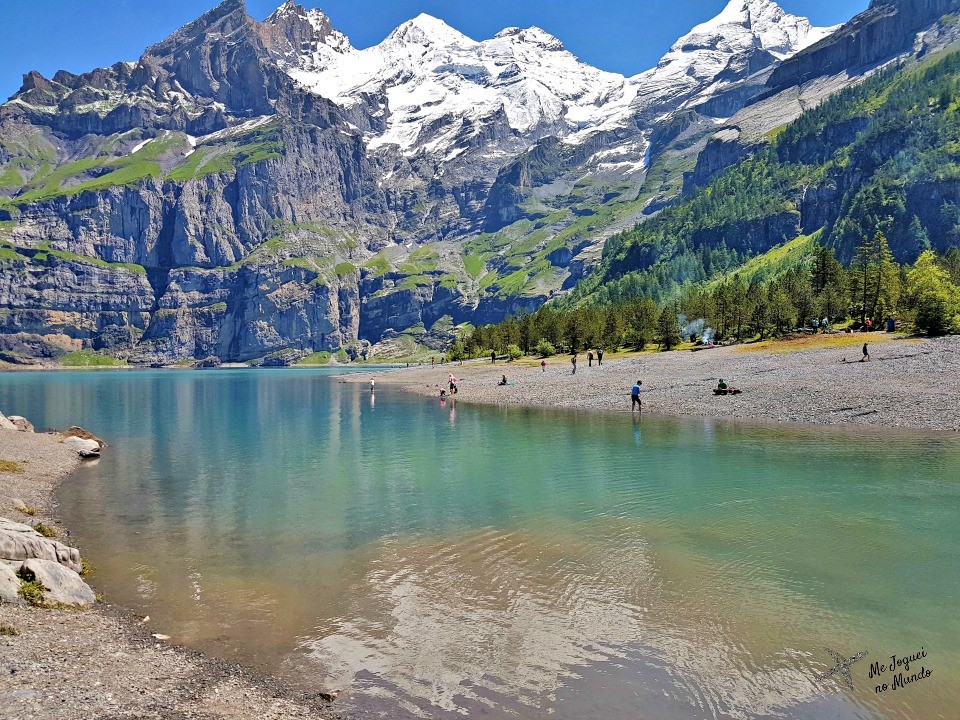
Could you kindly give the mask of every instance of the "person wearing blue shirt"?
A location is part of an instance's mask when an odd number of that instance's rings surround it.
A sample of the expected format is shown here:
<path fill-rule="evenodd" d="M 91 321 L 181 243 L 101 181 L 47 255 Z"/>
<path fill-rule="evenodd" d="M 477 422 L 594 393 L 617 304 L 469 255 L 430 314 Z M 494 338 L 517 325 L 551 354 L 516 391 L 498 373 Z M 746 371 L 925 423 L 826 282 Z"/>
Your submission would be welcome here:
<path fill-rule="evenodd" d="M 637 380 L 636 384 L 632 387 L 631 394 L 631 413 L 637 407 L 642 414 L 642 403 L 640 399 L 640 394 L 642 382 L 641 380 Z"/>

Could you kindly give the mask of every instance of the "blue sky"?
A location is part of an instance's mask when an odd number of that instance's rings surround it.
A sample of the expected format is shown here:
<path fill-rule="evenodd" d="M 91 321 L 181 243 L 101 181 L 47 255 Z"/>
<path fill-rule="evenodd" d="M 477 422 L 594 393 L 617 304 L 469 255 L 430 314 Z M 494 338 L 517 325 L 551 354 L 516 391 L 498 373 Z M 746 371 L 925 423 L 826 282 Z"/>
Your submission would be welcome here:
<path fill-rule="evenodd" d="M 670 45 L 694 25 L 716 15 L 727 3 L 723 0 L 299 0 L 306 7 L 320 7 L 358 48 L 378 43 L 398 24 L 424 11 L 441 19 L 476 40 L 488 38 L 504 27 L 537 25 L 561 39 L 569 50 L 596 67 L 631 75 L 652 67 Z M 0 31 L 0 98 L 6 99 L 20 87 L 22 74 L 34 68 L 49 78 L 59 68 L 79 73 L 119 61 L 137 59 L 144 49 L 217 4 L 216 0 L 0 0 L 4 5 Z M 790 13 L 809 16 L 816 25 L 839 24 L 866 8 L 869 0 L 780 0 L 781 6 Z M 283 0 L 247 0 L 248 13 L 260 21 Z"/>

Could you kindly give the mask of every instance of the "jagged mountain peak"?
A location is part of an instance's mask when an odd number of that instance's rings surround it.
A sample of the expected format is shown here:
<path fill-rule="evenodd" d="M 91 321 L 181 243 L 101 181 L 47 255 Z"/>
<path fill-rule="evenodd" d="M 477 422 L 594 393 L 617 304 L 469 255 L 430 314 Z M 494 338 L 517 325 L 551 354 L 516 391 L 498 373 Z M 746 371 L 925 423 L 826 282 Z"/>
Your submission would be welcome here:
<path fill-rule="evenodd" d="M 315 69 L 327 66 L 331 53 L 347 53 L 353 50 L 349 40 L 344 34 L 334 28 L 328 16 L 319 9 L 306 9 L 292 0 L 288 0 L 256 27 L 257 31 L 271 55 L 284 67 L 294 66 Z"/>
<path fill-rule="evenodd" d="M 528 28 L 510 27 L 500 31 L 494 37 L 494 39 L 504 39 L 509 38 L 517 41 L 524 42 L 539 46 L 546 50 L 555 51 L 560 51 L 565 50 L 563 43 L 557 38 L 551 34 L 536 26 L 532 26 Z"/>
<path fill-rule="evenodd" d="M 422 13 L 403 23 L 392 32 L 383 43 L 388 44 L 397 43 L 419 45 L 429 47 L 445 47 L 452 46 L 469 47 L 477 43 L 442 20 L 426 13 Z"/>
<path fill-rule="evenodd" d="M 774 0 L 731 0 L 717 16 L 696 26 L 676 42 L 660 64 L 670 61 L 672 55 L 679 53 L 692 53 L 699 50 L 735 52 L 755 48 L 765 50 L 781 60 L 824 37 L 835 29 L 815 27 L 805 18 L 787 13 Z"/>
<path fill-rule="evenodd" d="M 208 34 L 215 28 L 223 28 L 227 35 L 236 28 L 253 22 L 247 14 L 244 0 L 224 0 L 220 4 L 210 10 L 194 21 L 182 27 L 160 42 L 147 49 L 145 55 L 164 55 L 176 50 L 192 39 L 200 38 Z"/>

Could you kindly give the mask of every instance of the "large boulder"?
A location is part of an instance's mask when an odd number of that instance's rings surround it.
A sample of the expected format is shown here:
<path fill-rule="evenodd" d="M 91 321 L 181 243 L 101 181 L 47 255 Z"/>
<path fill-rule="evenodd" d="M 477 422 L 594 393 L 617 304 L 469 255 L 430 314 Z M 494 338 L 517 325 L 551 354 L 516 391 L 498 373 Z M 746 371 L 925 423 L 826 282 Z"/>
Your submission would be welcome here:
<path fill-rule="evenodd" d="M 71 436 L 63 438 L 65 443 L 77 451 L 80 456 L 84 458 L 91 458 L 100 457 L 101 453 L 101 446 L 94 440 Z"/>
<path fill-rule="evenodd" d="M 54 561 L 39 559 L 30 559 L 23 562 L 19 573 L 22 578 L 29 581 L 38 581 L 46 588 L 43 604 L 49 606 L 64 605 L 76 607 L 88 607 L 94 604 L 96 600 L 95 593 L 83 580 L 78 573 Z"/>
<path fill-rule="evenodd" d="M 82 568 L 79 551 L 50 538 L 45 537 L 28 525 L 15 522 L 5 518 L 0 518 L 0 560 L 23 561 L 30 559 L 42 559 L 61 564 L 78 573 Z"/>
<path fill-rule="evenodd" d="M 9 416 L 7 419 L 15 426 L 18 431 L 31 433 L 35 432 L 34 425 L 25 418 L 21 416 Z"/>
<path fill-rule="evenodd" d="M 19 589 L 21 585 L 21 581 L 12 567 L 6 563 L 0 562 L 0 602 L 21 604 L 25 601 L 19 596 Z"/>
<path fill-rule="evenodd" d="M 98 449 L 102 450 L 107 445 L 104 441 L 83 428 L 78 426 L 72 426 L 66 431 L 60 433 L 63 438 L 75 437 L 82 439 L 95 441 L 98 445 Z"/>
<path fill-rule="evenodd" d="M 17 427 L 5 416 L 0 412 L 0 429 L 5 430 L 11 430 L 16 431 Z"/>

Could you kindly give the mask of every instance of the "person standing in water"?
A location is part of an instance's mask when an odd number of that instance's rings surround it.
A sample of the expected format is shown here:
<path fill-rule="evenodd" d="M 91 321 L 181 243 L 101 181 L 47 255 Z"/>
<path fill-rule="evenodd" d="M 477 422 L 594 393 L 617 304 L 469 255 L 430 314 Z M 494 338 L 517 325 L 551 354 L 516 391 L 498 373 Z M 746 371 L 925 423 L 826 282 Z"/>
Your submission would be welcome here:
<path fill-rule="evenodd" d="M 642 381 L 638 379 L 636 383 L 631 390 L 631 412 L 638 408 L 642 414 L 642 403 L 640 396 Z"/>
<path fill-rule="evenodd" d="M 370 391 L 371 393 L 375 392 L 375 379 L 371 377 L 370 382 Z"/>

